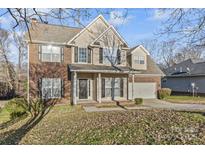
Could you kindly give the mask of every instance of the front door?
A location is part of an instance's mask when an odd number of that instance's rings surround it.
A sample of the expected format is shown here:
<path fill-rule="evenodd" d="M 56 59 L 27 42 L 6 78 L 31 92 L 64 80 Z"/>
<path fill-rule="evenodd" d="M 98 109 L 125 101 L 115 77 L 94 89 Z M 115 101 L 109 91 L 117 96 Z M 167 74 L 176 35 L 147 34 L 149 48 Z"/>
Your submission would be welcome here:
<path fill-rule="evenodd" d="M 87 85 L 88 82 L 87 81 L 89 80 L 85 79 L 79 79 L 79 99 L 88 99 L 88 92 L 87 94 L 88 87 L 88 83 Z"/>

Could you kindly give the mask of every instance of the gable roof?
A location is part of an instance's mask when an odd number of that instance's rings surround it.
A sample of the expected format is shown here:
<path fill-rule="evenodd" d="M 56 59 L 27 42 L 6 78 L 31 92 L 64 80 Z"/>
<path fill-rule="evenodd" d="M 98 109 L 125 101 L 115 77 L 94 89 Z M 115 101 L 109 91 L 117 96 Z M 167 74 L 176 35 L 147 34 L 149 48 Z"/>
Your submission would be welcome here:
<path fill-rule="evenodd" d="M 32 42 L 45 43 L 43 42 L 47 43 L 62 44 L 66 44 L 68 40 L 72 39 L 76 34 L 80 32 L 82 28 L 71 27 L 59 25 L 48 24 L 37 22 L 34 23 L 33 22 L 30 28 L 31 40 Z M 26 36 L 26 41 L 30 42 L 30 39 L 27 31 Z"/>
<path fill-rule="evenodd" d="M 110 30 L 112 30 L 124 44 L 128 47 L 128 44 L 127 43 L 122 37 L 111 24 L 107 29 L 96 38 L 91 44 L 92 45 L 98 40 L 102 37 Z"/>
<path fill-rule="evenodd" d="M 77 38 L 79 36 L 87 29 L 94 23 L 99 19 L 101 19 L 108 27 L 109 25 L 109 24 L 102 15 L 100 15 L 98 16 L 85 27 L 71 39 L 67 42 L 68 45 L 72 43 L 71 42 Z"/>
<path fill-rule="evenodd" d="M 174 77 L 191 76 L 198 76 L 205 75 L 205 60 L 199 59 L 190 59 L 186 60 L 182 62 L 172 66 L 172 67 L 166 69 L 165 72 L 167 76 Z M 182 68 L 182 72 L 180 72 L 180 71 L 176 69 L 181 67 Z"/>
<path fill-rule="evenodd" d="M 138 45 L 130 49 L 129 53 L 128 51 L 128 55 L 129 55 L 136 51 L 136 49 L 142 48 L 141 49 L 148 55 L 150 55 L 149 51 L 142 46 L 144 45 Z"/>
<path fill-rule="evenodd" d="M 128 44 L 116 30 L 113 26 L 110 25 L 102 15 L 99 15 L 91 22 L 84 28 L 71 27 L 67 26 L 50 24 L 40 23 L 42 22 L 33 22 L 30 27 L 31 41 L 28 34 L 28 31 L 25 35 L 25 40 L 29 42 L 42 43 L 46 43 L 59 44 L 68 45 L 75 39 L 79 36 L 94 23 L 99 19 L 101 19 L 105 24 L 108 27 L 103 33 L 108 30 L 111 29 L 112 29 L 115 34 L 119 37 L 122 42 L 126 44 L 127 48 L 128 46 Z M 97 40 L 99 38 L 98 36 Z"/>

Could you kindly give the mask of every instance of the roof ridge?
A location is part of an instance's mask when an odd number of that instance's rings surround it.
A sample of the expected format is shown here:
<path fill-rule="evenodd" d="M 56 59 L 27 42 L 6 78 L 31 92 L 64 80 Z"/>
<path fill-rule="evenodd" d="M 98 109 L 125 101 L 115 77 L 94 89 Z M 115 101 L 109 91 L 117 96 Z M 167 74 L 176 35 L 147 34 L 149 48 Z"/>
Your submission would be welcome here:
<path fill-rule="evenodd" d="M 45 23 L 37 21 L 38 22 L 33 23 L 35 24 L 35 23 L 44 25 L 53 26 L 62 27 L 76 29 L 84 29 L 80 27 L 69 26 L 65 25 L 61 25 L 52 23 Z"/>

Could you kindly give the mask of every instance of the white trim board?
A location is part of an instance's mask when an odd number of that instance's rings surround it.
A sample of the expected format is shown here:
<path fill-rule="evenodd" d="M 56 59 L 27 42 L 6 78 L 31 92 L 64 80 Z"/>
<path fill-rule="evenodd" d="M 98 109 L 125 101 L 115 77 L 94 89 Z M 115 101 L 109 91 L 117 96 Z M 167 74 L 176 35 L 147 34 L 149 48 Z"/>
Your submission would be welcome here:
<path fill-rule="evenodd" d="M 136 49 L 142 48 L 141 49 L 148 55 L 150 55 L 149 51 L 142 46 L 144 45 L 140 45 L 134 49 L 133 48 L 133 52 L 132 50 L 128 55 L 129 55 L 136 51 Z"/>
<path fill-rule="evenodd" d="M 102 19 L 107 26 L 109 26 L 109 24 L 102 15 L 97 16 L 92 22 L 91 22 L 78 33 L 70 40 L 67 42 L 67 45 L 70 45 L 73 40 L 74 40 L 80 35 L 87 29 L 89 28 L 87 27 L 89 27 L 94 23 L 100 18 Z"/>
<path fill-rule="evenodd" d="M 110 26 L 102 33 L 90 44 L 91 46 L 94 45 L 95 42 L 102 37 L 105 33 L 109 31 L 110 29 L 114 31 L 114 32 L 120 39 L 120 40 L 128 46 L 128 44 L 117 31 L 112 25 Z"/>

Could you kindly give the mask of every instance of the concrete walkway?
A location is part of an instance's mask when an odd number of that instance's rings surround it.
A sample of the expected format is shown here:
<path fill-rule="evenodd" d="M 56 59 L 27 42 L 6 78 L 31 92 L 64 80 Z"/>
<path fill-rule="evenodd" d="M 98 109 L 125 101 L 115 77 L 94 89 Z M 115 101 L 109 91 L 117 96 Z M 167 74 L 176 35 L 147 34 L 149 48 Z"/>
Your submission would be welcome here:
<path fill-rule="evenodd" d="M 126 107 L 124 108 L 120 107 L 98 108 L 95 106 L 85 106 L 83 107 L 86 112 L 99 112 L 116 111 L 123 111 L 130 110 L 147 109 L 163 109 L 168 110 L 185 111 L 196 111 L 205 112 L 205 105 L 199 104 L 179 104 L 171 103 L 164 101 L 156 99 L 145 99 L 143 105 L 136 106 L 132 107 Z"/>

